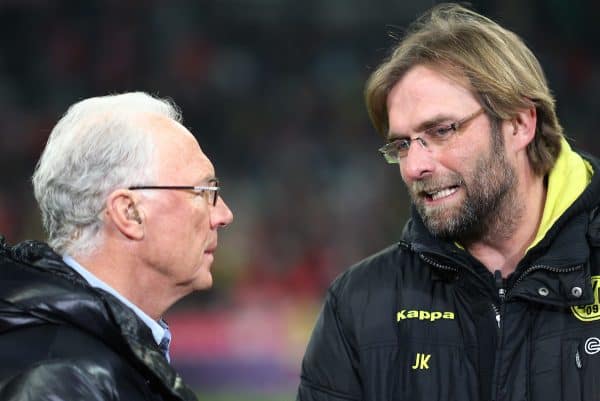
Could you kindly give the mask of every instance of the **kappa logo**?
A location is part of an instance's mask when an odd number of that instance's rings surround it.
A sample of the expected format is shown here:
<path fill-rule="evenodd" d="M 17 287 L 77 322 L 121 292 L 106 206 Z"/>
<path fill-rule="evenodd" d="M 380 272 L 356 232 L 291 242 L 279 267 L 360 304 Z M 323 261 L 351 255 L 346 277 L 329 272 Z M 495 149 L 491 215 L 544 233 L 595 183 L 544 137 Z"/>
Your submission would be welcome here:
<path fill-rule="evenodd" d="M 574 306 L 571 308 L 576 318 L 582 321 L 587 322 L 598 320 L 600 320 L 600 276 L 592 276 L 591 278 L 594 300 L 592 304 L 580 306 Z"/>
<path fill-rule="evenodd" d="M 420 310 L 402 310 L 397 313 L 397 322 L 400 322 L 401 320 L 414 319 L 433 322 L 440 319 L 454 319 L 455 316 L 453 312 L 430 311 Z"/>

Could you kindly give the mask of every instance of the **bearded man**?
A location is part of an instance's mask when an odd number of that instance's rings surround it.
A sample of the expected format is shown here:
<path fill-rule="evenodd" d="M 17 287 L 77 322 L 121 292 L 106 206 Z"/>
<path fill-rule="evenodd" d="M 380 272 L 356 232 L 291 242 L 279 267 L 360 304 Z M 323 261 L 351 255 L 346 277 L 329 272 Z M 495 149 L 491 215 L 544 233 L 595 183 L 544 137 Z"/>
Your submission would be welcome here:
<path fill-rule="evenodd" d="M 387 162 L 397 164 L 413 203 L 412 215 L 399 242 L 351 267 L 332 283 L 305 355 L 297 399 L 302 401 L 383 400 L 425 401 L 516 400 L 600 400 L 600 248 L 600 219 L 596 217 L 600 199 L 599 160 L 574 151 L 565 140 L 552 97 L 539 62 L 518 36 L 487 18 L 456 4 L 441 4 L 432 9 L 412 24 L 404 38 L 369 78 L 365 91 L 367 107 L 374 126 L 388 141 L 380 150 Z"/>

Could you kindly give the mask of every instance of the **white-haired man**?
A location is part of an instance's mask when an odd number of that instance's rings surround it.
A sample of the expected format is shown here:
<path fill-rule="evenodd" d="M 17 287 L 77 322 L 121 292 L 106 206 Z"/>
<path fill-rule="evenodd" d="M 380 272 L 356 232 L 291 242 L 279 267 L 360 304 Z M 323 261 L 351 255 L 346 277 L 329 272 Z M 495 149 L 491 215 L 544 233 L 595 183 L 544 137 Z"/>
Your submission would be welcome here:
<path fill-rule="evenodd" d="M 196 400 L 195 396 L 169 364 L 168 347 L 171 335 L 162 315 L 179 299 L 195 290 L 206 289 L 212 285 L 211 266 L 217 244 L 217 230 L 232 222 L 233 214 L 219 195 L 219 186 L 213 166 L 192 134 L 182 126 L 179 112 L 170 102 L 139 92 L 86 99 L 73 105 L 54 128 L 33 176 L 35 195 L 41 210 L 49 245 L 31 240 L 13 247 L 2 244 L 0 252 L 0 348 L 3 360 L 0 369 L 0 400 Z"/>

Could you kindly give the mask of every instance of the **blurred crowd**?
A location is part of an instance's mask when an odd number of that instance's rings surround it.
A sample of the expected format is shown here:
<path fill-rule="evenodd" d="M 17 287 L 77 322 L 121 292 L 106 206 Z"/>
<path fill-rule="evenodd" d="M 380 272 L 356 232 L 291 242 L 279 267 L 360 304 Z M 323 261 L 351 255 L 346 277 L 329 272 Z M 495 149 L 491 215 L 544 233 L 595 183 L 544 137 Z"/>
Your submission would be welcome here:
<path fill-rule="evenodd" d="M 362 98 L 364 81 L 408 23 L 435 2 L 388 0 L 210 0 L 188 1 L 132 0 L 80 1 L 0 0 L 0 232 L 12 243 L 28 238 L 44 239 L 29 179 L 51 128 L 70 104 L 87 97 L 140 89 L 175 101 L 183 111 L 184 124 L 196 135 L 204 151 L 213 160 L 223 187 L 223 195 L 236 215 L 235 223 L 222 233 L 214 267 L 215 289 L 183 300 L 178 311 L 253 308 L 279 308 L 298 304 L 305 314 L 296 347 L 302 350 L 328 282 L 352 263 L 398 239 L 410 207 L 396 167 L 385 165 L 376 150 L 384 142 L 369 124 Z M 600 121 L 599 26 L 595 20 L 600 10 L 597 2 L 487 0 L 472 2 L 475 8 L 519 33 L 539 57 L 558 101 L 559 116 L 575 147 L 600 155 L 600 142 L 596 138 Z"/>

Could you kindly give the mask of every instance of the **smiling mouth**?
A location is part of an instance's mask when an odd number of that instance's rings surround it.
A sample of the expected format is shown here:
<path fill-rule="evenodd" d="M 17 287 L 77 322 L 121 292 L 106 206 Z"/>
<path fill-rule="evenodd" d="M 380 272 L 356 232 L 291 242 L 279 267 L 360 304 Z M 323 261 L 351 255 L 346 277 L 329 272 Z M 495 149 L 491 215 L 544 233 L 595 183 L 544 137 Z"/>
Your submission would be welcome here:
<path fill-rule="evenodd" d="M 426 198 L 429 201 L 435 201 L 449 196 L 453 194 L 458 191 L 459 187 L 458 185 L 454 186 L 453 186 L 437 190 L 425 191 L 422 192 L 422 196 Z"/>

